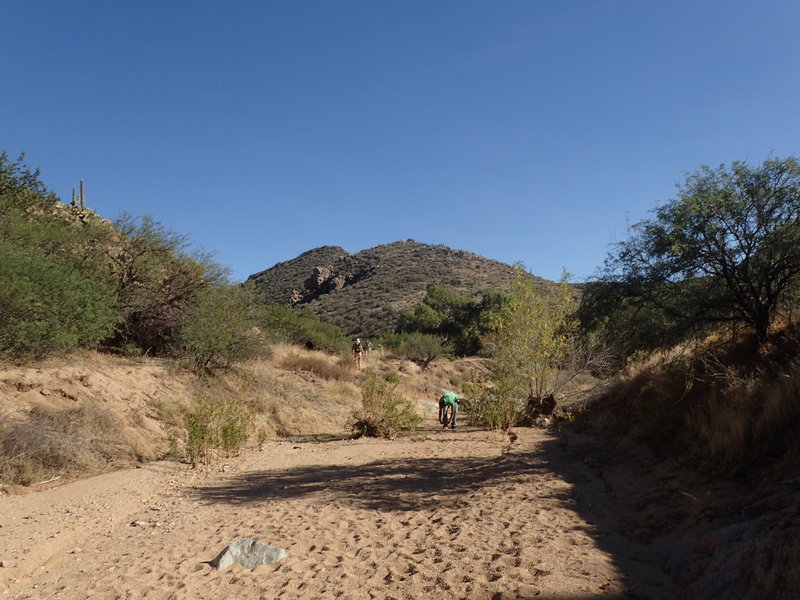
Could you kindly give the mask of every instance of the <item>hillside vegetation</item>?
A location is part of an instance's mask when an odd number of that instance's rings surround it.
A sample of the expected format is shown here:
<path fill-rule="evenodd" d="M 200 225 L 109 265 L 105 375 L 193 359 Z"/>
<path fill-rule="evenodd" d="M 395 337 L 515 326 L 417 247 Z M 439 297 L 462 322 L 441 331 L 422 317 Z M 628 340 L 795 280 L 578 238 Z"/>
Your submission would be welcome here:
<path fill-rule="evenodd" d="M 187 236 L 175 233 L 149 217 L 122 216 L 112 223 L 96 214 L 83 202 L 65 205 L 41 182 L 38 172 L 26 166 L 22 157 L 13 162 L 5 153 L 0 154 L 0 360 L 23 361 L 40 359 L 75 350 L 99 350 L 129 356 L 147 355 L 177 359 L 203 371 L 258 356 L 267 342 L 313 343 L 315 347 L 345 352 L 349 345 L 344 333 L 307 313 L 300 315 L 282 307 L 266 307 L 258 300 L 251 285 L 238 285 L 229 280 L 227 271 L 206 254 L 193 248 Z"/>
<path fill-rule="evenodd" d="M 466 251 L 408 240 L 378 246 L 351 255 L 340 247 L 327 246 L 310 250 L 292 260 L 280 263 L 248 278 L 266 303 L 307 309 L 325 321 L 336 325 L 352 336 L 376 338 L 395 329 L 401 321 L 401 316 L 423 301 L 430 285 L 439 286 L 474 299 L 490 291 L 508 291 L 515 277 L 516 268 Z M 554 287 L 552 282 L 531 276 L 542 290 Z"/>

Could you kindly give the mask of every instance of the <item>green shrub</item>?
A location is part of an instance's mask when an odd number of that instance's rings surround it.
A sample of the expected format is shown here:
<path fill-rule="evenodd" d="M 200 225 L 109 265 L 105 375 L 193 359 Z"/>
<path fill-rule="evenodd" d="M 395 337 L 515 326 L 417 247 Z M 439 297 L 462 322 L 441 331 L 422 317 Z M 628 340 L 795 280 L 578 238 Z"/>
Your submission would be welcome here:
<path fill-rule="evenodd" d="M 255 303 L 251 289 L 228 284 L 226 270 L 211 260 L 210 255 L 191 249 L 187 236 L 172 232 L 151 218 L 124 215 L 111 226 L 88 209 L 65 206 L 39 179 L 39 173 L 24 166 L 22 157 L 14 162 L 3 151 L 0 155 L 0 357 L 38 357 L 73 348 L 100 346 L 130 354 L 134 352 L 188 357 L 199 367 L 208 368 L 248 357 L 257 344 L 257 336 L 251 335 Z"/>
<path fill-rule="evenodd" d="M 338 326 L 324 322 L 307 310 L 296 311 L 289 308 L 277 305 L 269 305 L 264 308 L 260 318 L 259 326 L 270 341 L 277 342 L 283 342 L 305 346 L 309 348 L 342 354 L 348 354 L 350 346 L 350 342 L 344 331 Z"/>
<path fill-rule="evenodd" d="M 505 431 L 517 423 L 526 403 L 507 395 L 497 395 L 486 389 L 477 388 L 473 390 L 473 395 L 468 402 L 464 403 L 462 407 L 464 413 L 471 423 L 485 426 L 494 429 L 499 429 Z"/>
<path fill-rule="evenodd" d="M 200 399 L 196 410 L 186 415 L 185 419 L 186 433 L 186 451 L 188 460 L 194 465 L 211 462 L 221 450 L 227 456 L 236 454 L 246 442 L 254 421 L 254 414 L 240 399 L 231 397 L 217 400 Z"/>
<path fill-rule="evenodd" d="M 118 309 L 122 318 L 120 334 L 114 342 L 119 346 L 132 342 L 145 352 L 162 355 L 175 347 L 176 337 L 208 289 L 214 286 L 226 283 L 225 270 L 211 260 L 209 256 L 200 252 L 188 253 L 189 243 L 187 237 L 168 230 L 161 224 L 146 216 L 138 218 L 125 214 L 114 223 L 119 233 L 110 261 L 118 296 Z"/>
<path fill-rule="evenodd" d="M 424 300 L 411 311 L 403 314 L 397 329 L 398 332 L 428 334 L 447 341 L 447 347 L 457 356 L 476 355 L 482 350 L 481 337 L 487 333 L 487 326 L 490 313 L 500 307 L 505 300 L 504 296 L 496 292 L 486 292 L 480 300 L 441 286 L 429 285 Z"/>
<path fill-rule="evenodd" d="M 100 281 L 89 279 L 70 267 L 55 261 L 30 248 L 15 248 L 0 241 L 0 353 L 13 358 L 28 357 L 39 358 L 55 353 L 79 347 L 95 347 L 111 333 L 119 320 L 114 307 L 115 299 L 113 292 Z"/>
<path fill-rule="evenodd" d="M 389 349 L 396 356 L 410 360 L 425 368 L 435 359 L 448 355 L 441 338 L 435 335 L 415 332 L 413 333 L 397 333 L 387 334 L 381 338 L 380 342 Z"/>
<path fill-rule="evenodd" d="M 375 437 L 393 438 L 402 430 L 415 430 L 421 419 L 415 410 L 411 402 L 402 396 L 398 390 L 399 379 L 396 373 L 390 373 L 383 377 L 371 370 L 367 370 L 361 391 L 362 399 L 362 409 L 356 413 L 353 428 L 357 434 Z"/>
<path fill-rule="evenodd" d="M 96 220 L 77 220 L 39 180 L 38 171 L 32 171 L 22 164 L 22 157 L 15 162 L 10 161 L 3 151 L 0 155 L 0 355 L 17 359 L 25 357 L 37 358 L 76 347 L 93 347 L 110 334 L 118 320 L 115 311 L 116 298 L 107 275 L 101 268 L 106 261 L 100 242 L 103 232 Z"/>
<path fill-rule="evenodd" d="M 533 410 L 560 395 L 568 382 L 575 378 L 587 365 L 589 358 L 579 360 L 579 340 L 571 318 L 572 292 L 564 279 L 557 293 L 543 293 L 520 266 L 508 299 L 493 313 L 489 323 L 490 333 L 484 342 L 492 357 L 488 382 L 472 392 L 475 400 L 471 415 L 473 419 L 504 430 L 528 418 Z"/>
<path fill-rule="evenodd" d="M 183 325 L 176 336 L 175 352 L 180 356 L 189 359 L 199 369 L 209 369 L 217 366 L 226 367 L 235 361 L 244 360 L 255 356 L 262 343 L 256 326 L 256 302 L 251 286 L 218 285 L 207 289 L 197 295 L 196 302 L 189 309 Z"/>

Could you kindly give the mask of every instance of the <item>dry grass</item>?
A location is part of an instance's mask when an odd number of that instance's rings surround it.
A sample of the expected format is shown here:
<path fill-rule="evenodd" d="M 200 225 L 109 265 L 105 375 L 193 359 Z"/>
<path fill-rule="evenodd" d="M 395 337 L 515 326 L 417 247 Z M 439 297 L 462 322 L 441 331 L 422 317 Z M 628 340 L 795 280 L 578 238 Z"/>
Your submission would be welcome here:
<path fill-rule="evenodd" d="M 791 365 L 784 370 L 762 372 L 743 379 L 737 377 L 709 389 L 704 402 L 697 402 L 687 414 L 687 433 L 697 440 L 702 456 L 712 467 L 727 472 L 735 472 L 750 465 L 779 460 L 796 450 L 800 439 L 800 369 L 795 365 Z"/>
<path fill-rule="evenodd" d="M 53 477 L 65 475 L 89 475 L 136 462 L 135 450 L 121 437 L 118 422 L 101 407 L 91 403 L 71 409 L 61 410 L 42 406 L 34 407 L 26 421 L 13 423 L 0 431 L 0 480 L 9 483 L 28 485 Z"/>
<path fill-rule="evenodd" d="M 356 376 L 350 361 L 335 355 L 288 345 L 275 345 L 270 361 L 252 361 L 242 366 L 239 376 L 230 383 L 246 400 L 256 413 L 256 429 L 263 439 L 303 435 L 342 434 L 347 431 L 353 409 L 358 405 L 360 394 Z M 314 368 L 293 368 L 298 365 Z"/>
<path fill-rule="evenodd" d="M 255 416 L 248 444 L 255 445 L 271 438 L 296 435 L 341 434 L 348 431 L 353 411 L 360 401 L 360 390 L 351 377 L 328 379 L 313 372 L 288 370 L 278 366 L 278 357 L 292 353 L 310 359 L 312 364 L 330 365 L 326 373 L 347 373 L 351 365 L 337 366 L 338 356 L 286 346 L 276 349 L 274 360 L 254 360 L 212 377 L 198 377 L 151 359 L 131 359 L 97 355 L 88 358 L 76 356 L 28 367 L 8 369 L 0 380 L 4 414 L 0 420 L 0 483 L 30 485 L 60 474 L 65 479 L 84 476 L 145 460 L 167 457 L 178 460 L 184 453 L 186 434 L 186 415 L 196 411 L 198 397 L 215 399 L 236 398 Z"/>
<path fill-rule="evenodd" d="M 597 405 L 583 414 L 579 421 L 596 431 L 602 429 L 614 435 L 627 431 L 648 442 L 660 452 L 678 457 L 715 472 L 734 474 L 792 457 L 800 446 L 800 364 L 790 358 L 796 354 L 776 346 L 756 351 L 748 339 L 740 343 L 710 348 L 682 349 L 631 367 L 611 386 Z M 797 345 L 795 340 L 783 340 L 780 344 Z"/>
<path fill-rule="evenodd" d="M 275 364 L 284 370 L 293 371 L 302 371 L 315 374 L 325 379 L 348 381 L 355 375 L 354 363 L 349 357 L 345 357 L 310 351 L 304 351 L 296 348 L 275 356 Z"/>
<path fill-rule="evenodd" d="M 146 400 L 147 404 L 154 413 L 157 420 L 164 424 L 167 429 L 173 429 L 183 425 L 184 417 L 188 409 L 184 404 L 162 396 L 155 396 Z"/>

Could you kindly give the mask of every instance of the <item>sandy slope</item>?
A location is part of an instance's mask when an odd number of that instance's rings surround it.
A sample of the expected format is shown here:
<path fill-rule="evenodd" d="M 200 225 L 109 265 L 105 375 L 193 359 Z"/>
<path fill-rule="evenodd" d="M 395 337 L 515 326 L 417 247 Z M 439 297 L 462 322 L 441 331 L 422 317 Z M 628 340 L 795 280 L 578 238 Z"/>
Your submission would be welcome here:
<path fill-rule="evenodd" d="M 0 498 L 0 598 L 149 598 L 154 599 L 287 598 L 408 599 L 413 598 L 675 598 L 662 574 L 635 560 L 638 549 L 615 533 L 604 487 L 571 452 L 563 450 L 548 432 L 520 428 L 513 442 L 501 435 L 469 428 L 441 432 L 430 419 L 417 438 L 391 441 L 364 439 L 320 443 L 274 442 L 224 465 L 197 471 L 165 462 L 105 475 L 32 494 Z M 227 543 L 241 538 L 250 538 L 286 548 L 290 556 L 280 563 L 249 570 L 237 565 L 217 572 L 208 563 Z"/>

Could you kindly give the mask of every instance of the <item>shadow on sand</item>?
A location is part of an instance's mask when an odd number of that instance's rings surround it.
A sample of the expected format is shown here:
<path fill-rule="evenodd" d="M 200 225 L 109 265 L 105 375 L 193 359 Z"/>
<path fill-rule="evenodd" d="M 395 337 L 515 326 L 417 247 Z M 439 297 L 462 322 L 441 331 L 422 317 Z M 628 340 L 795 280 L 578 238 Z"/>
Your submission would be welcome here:
<path fill-rule="evenodd" d="M 271 500 L 289 499 L 315 495 L 322 498 L 344 500 L 351 506 L 384 512 L 415 511 L 436 506 L 443 509 L 457 509 L 465 504 L 466 494 L 523 474 L 544 473 L 545 467 L 535 453 L 510 454 L 492 459 L 466 458 L 438 458 L 394 459 L 353 466 L 337 465 L 284 469 L 244 474 L 216 487 L 196 489 L 196 493 L 202 500 L 214 503 L 224 502 L 236 504 L 256 503 Z"/>
<path fill-rule="evenodd" d="M 344 502 L 353 507 L 384 512 L 402 512 L 429 509 L 434 506 L 439 510 L 457 510 L 469 505 L 471 493 L 494 486 L 507 487 L 519 484 L 520 477 L 529 478 L 557 476 L 571 485 L 562 492 L 550 493 L 549 498 L 556 506 L 576 511 L 588 525 L 586 530 L 593 538 L 597 546 L 612 557 L 629 590 L 622 595 L 556 596 L 560 600 L 590 600 L 601 598 L 608 600 L 655 600 L 679 598 L 668 578 L 656 567 L 639 563 L 631 546 L 618 532 L 610 500 L 606 497 L 603 485 L 577 455 L 564 449 L 555 436 L 529 450 L 513 450 L 496 457 L 471 457 L 395 458 L 355 466 L 337 465 L 301 467 L 257 472 L 239 475 L 213 487 L 196 488 L 195 495 L 202 501 L 246 506 L 267 501 L 315 496 L 323 501 Z M 447 438 L 442 436 L 443 452 L 446 452 Z M 537 491 L 536 501 L 548 499 Z M 537 596 L 536 600 L 548 600 L 548 596 Z"/>

